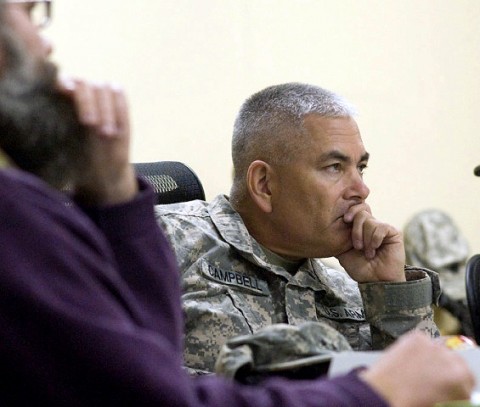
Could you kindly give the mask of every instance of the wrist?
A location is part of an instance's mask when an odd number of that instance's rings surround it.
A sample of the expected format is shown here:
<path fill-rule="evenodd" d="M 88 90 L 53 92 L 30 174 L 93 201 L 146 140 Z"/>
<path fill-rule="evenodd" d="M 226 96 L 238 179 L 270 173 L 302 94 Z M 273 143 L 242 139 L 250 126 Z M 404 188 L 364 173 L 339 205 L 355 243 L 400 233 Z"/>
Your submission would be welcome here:
<path fill-rule="evenodd" d="M 395 397 L 392 396 L 395 391 L 395 386 L 398 384 L 392 384 L 389 380 L 385 380 L 387 375 L 381 372 L 377 372 L 375 368 L 362 368 L 358 369 L 356 373 L 358 378 L 363 381 L 379 395 L 392 407 L 396 405 Z"/>
<path fill-rule="evenodd" d="M 120 204 L 132 200 L 138 192 L 139 189 L 137 180 L 133 168 L 128 167 L 122 175 L 111 178 L 107 178 L 99 179 L 99 176 L 92 182 L 86 182 L 77 184 L 75 191 L 75 199 L 84 205 L 93 206 L 107 206 Z"/>

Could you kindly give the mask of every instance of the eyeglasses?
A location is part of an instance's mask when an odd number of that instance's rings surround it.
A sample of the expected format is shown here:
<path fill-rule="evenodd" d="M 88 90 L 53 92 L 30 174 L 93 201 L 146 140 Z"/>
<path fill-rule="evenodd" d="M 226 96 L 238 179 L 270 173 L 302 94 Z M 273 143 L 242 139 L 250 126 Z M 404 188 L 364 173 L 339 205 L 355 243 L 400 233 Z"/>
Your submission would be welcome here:
<path fill-rule="evenodd" d="M 52 16 L 52 0 L 6 0 L 6 4 L 24 4 L 29 8 L 27 8 L 30 18 L 32 22 L 37 28 L 41 29 L 46 27 L 50 23 Z"/>

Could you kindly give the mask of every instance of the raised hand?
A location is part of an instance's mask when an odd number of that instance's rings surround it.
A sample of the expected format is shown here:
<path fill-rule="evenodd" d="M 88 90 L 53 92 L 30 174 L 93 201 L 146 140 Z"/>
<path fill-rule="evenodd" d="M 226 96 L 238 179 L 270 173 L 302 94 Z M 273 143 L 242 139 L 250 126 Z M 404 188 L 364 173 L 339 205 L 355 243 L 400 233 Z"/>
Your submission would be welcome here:
<path fill-rule="evenodd" d="M 369 206 L 364 202 L 349 208 L 344 217 L 344 222 L 352 225 L 352 248 L 337 256 L 340 263 L 351 277 L 358 282 L 393 281 L 405 281 L 404 265 L 405 261 L 405 254 L 402 233 L 392 226 L 379 221 L 372 216 Z"/>
<path fill-rule="evenodd" d="M 129 111 L 124 93 L 119 87 L 106 83 L 93 83 L 78 79 L 60 79 L 59 84 L 60 91 L 70 96 L 75 104 L 80 122 L 89 129 L 89 161 L 85 166 L 85 170 L 76 181 L 75 192 L 78 198 L 88 204 L 110 205 L 128 201 L 137 193 L 138 187 L 134 171 L 129 159 L 130 137 Z"/>

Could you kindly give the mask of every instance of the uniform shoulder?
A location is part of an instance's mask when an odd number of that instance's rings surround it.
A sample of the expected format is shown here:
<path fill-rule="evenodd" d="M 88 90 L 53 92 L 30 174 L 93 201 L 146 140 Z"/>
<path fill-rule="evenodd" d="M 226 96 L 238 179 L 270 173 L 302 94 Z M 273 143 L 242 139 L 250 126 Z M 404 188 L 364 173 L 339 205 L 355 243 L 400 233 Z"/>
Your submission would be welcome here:
<path fill-rule="evenodd" d="M 174 215 L 185 216 L 206 216 L 208 213 L 208 203 L 204 201 L 200 200 L 195 200 L 191 201 L 169 204 L 161 204 L 155 206 L 155 212 L 157 217 L 176 216 Z"/>

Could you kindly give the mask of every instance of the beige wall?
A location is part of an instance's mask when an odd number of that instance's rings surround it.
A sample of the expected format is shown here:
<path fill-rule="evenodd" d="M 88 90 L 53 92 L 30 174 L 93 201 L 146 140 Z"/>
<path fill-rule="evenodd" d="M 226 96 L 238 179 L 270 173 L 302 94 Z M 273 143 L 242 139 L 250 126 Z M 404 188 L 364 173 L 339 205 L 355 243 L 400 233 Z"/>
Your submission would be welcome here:
<path fill-rule="evenodd" d="M 372 191 L 370 202 L 376 215 L 401 228 L 413 213 L 434 206 L 450 213 L 470 242 L 471 252 L 480 252 L 480 179 L 473 176 L 472 170 L 480 161 L 480 3 L 476 0 L 148 0 L 129 1 L 109 0 L 56 0 L 54 25 L 45 32 L 56 44 L 55 58 L 66 72 L 96 79 L 111 79 L 124 85 L 130 98 L 134 131 L 133 161 L 180 160 L 191 166 L 201 177 L 209 199 L 219 193 L 228 193 L 230 184 L 230 134 L 236 111 L 245 97 L 268 85 L 289 81 L 310 82 L 341 93 L 355 104 L 360 114 L 358 120 L 366 146 L 372 156 L 365 178 Z"/>

